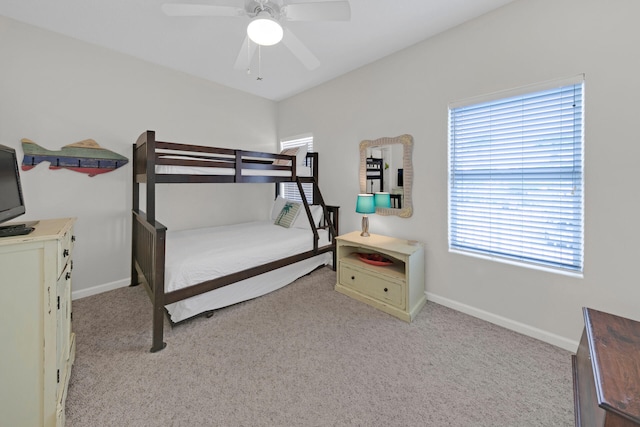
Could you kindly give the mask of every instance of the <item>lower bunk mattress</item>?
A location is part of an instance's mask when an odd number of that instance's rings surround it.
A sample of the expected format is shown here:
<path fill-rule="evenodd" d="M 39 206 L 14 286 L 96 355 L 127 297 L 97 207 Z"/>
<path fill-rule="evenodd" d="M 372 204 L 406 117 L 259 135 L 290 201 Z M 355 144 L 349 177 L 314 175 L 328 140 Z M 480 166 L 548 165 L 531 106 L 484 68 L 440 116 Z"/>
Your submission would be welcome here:
<path fill-rule="evenodd" d="M 165 290 L 169 292 L 227 275 L 313 249 L 313 234 L 310 228 L 285 228 L 268 221 L 257 221 L 242 224 L 177 231 L 168 231 L 166 238 L 165 273 Z M 215 290 L 167 305 L 167 309 L 173 322 L 178 322 L 207 311 L 213 310 L 258 297 L 281 288 L 318 267 L 331 264 L 332 254 L 328 252 L 266 273 L 237 282 Z M 330 243 L 327 230 L 319 230 L 319 248 Z"/>

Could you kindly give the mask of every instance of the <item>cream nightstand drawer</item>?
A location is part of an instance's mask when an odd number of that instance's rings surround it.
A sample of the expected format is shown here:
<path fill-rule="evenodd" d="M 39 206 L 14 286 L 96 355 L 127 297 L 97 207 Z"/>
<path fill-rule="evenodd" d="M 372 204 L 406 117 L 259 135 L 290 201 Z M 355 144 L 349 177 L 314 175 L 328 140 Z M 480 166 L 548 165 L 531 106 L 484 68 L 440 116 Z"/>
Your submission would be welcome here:
<path fill-rule="evenodd" d="M 340 283 L 344 286 L 349 287 L 363 294 L 387 303 L 389 303 L 400 309 L 405 309 L 404 297 L 405 293 L 404 288 L 404 284 L 401 282 L 390 281 L 389 279 L 371 275 L 343 263 L 340 263 Z"/>

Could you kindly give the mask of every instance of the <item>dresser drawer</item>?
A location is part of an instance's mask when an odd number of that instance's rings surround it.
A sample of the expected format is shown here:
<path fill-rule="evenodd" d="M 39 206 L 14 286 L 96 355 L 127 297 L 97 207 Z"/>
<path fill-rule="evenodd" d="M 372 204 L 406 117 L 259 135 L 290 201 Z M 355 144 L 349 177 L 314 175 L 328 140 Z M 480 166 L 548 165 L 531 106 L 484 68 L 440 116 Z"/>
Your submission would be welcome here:
<path fill-rule="evenodd" d="M 64 234 L 63 238 L 59 240 L 58 247 L 58 278 L 60 278 L 68 263 L 71 258 L 71 254 L 73 247 L 75 239 L 73 235 L 73 227 Z"/>
<path fill-rule="evenodd" d="M 345 263 L 340 263 L 340 284 L 355 290 L 363 294 L 394 306 L 400 309 L 405 309 L 405 293 L 404 289 L 405 285 L 403 282 L 389 280 L 389 278 L 384 278 L 372 275 L 351 266 Z"/>

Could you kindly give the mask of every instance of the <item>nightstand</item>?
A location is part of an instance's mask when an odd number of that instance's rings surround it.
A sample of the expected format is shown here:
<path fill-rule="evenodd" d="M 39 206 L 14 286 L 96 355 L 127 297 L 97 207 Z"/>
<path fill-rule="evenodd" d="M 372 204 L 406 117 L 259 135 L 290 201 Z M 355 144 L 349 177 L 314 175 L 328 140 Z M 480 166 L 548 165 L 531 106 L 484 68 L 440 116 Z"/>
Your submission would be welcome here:
<path fill-rule="evenodd" d="M 424 248 L 422 243 L 373 234 L 368 237 L 361 237 L 359 231 L 336 237 L 337 249 L 337 281 L 335 290 L 408 322 L 412 321 L 426 302 L 425 289 Z M 375 265 L 365 262 L 359 254 L 378 254 L 393 263 L 389 265 Z"/>

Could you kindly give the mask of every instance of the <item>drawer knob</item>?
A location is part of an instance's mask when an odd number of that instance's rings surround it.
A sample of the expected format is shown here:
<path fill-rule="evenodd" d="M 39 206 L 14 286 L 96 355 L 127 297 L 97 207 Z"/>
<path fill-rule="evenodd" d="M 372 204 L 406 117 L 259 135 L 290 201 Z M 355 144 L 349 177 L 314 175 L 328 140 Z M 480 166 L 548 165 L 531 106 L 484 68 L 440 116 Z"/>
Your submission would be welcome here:
<path fill-rule="evenodd" d="M 351 280 L 355 280 L 355 276 L 351 276 Z"/>
<path fill-rule="evenodd" d="M 384 292 L 388 292 L 388 288 L 384 288 Z"/>
<path fill-rule="evenodd" d="M 63 257 L 68 257 L 69 255 L 69 251 L 68 249 L 64 249 L 63 253 Z"/>

